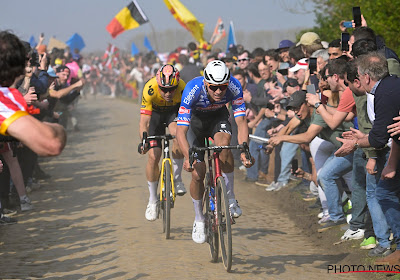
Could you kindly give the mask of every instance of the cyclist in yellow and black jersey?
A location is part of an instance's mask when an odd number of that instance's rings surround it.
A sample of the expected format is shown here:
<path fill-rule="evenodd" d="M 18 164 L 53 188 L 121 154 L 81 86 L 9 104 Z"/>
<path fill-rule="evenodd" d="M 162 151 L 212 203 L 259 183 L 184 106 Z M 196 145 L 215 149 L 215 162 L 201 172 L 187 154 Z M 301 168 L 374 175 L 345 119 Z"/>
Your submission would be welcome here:
<path fill-rule="evenodd" d="M 177 124 L 176 121 L 183 90 L 186 84 L 180 78 L 179 72 L 173 65 L 165 64 L 157 71 L 156 76 L 148 81 L 144 86 L 140 114 L 140 137 L 143 137 L 143 132 L 147 132 L 149 136 L 165 134 L 165 128 L 168 127 L 169 133 L 175 136 Z M 149 200 L 145 214 L 146 219 L 153 222 L 157 217 L 157 193 L 159 170 L 158 164 L 162 154 L 160 140 L 151 140 L 148 146 L 144 147 L 141 142 L 138 149 L 141 154 L 149 153 L 148 161 L 146 167 L 146 175 L 148 183 L 149 193 Z M 186 190 L 182 181 L 181 175 L 183 163 L 183 155 L 179 148 L 178 142 L 174 138 L 172 149 L 172 161 L 174 172 L 175 191 L 179 195 L 184 195 Z"/>
<path fill-rule="evenodd" d="M 165 112 L 178 111 L 179 106 L 181 102 L 182 93 L 185 87 L 186 83 L 182 80 L 180 80 L 177 86 L 171 87 L 167 90 L 176 90 L 173 96 L 171 101 L 167 100 L 162 96 L 166 94 L 161 90 L 159 85 L 158 85 L 156 77 L 154 77 L 145 84 L 143 91 L 141 106 L 141 115 L 150 115 L 151 117 L 153 111 L 158 113 Z"/>

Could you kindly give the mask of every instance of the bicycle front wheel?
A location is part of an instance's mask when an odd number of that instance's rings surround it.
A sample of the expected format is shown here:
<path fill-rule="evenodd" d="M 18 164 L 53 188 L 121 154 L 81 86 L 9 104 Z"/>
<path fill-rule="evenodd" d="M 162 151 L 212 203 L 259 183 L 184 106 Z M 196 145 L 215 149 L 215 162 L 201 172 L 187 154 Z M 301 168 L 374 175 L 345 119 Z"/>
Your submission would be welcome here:
<path fill-rule="evenodd" d="M 171 167 L 168 161 L 165 161 L 164 164 L 163 170 L 163 175 L 164 187 L 162 191 L 162 195 L 163 223 L 163 233 L 165 233 L 166 239 L 170 239 L 170 226 L 171 204 L 171 187 L 172 189 L 171 182 Z"/>
<path fill-rule="evenodd" d="M 217 262 L 218 258 L 219 245 L 218 234 L 218 230 L 216 224 L 215 210 L 214 197 L 212 194 L 210 195 L 211 186 L 210 177 L 207 172 L 205 182 L 205 190 L 203 203 L 205 220 L 206 222 L 206 229 L 207 241 L 209 245 L 210 254 L 212 262 Z"/>
<path fill-rule="evenodd" d="M 231 270 L 232 262 L 232 241 L 231 222 L 232 222 L 230 213 L 229 208 L 229 200 L 227 196 L 226 184 L 223 177 L 218 177 L 217 180 L 216 190 L 217 194 L 217 210 L 218 224 L 218 228 L 220 243 L 221 252 L 223 263 L 225 268 L 228 272 Z"/>

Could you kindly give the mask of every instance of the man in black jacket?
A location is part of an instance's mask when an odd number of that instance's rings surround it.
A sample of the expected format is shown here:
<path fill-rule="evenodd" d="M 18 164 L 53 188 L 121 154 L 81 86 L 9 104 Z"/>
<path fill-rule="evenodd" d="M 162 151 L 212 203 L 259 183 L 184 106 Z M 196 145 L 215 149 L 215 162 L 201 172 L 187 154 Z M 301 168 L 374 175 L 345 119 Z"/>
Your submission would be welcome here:
<path fill-rule="evenodd" d="M 336 152 L 336 156 L 342 156 L 359 148 L 373 147 L 377 149 L 382 149 L 391 144 L 391 153 L 387 161 L 387 156 L 383 155 L 384 158 L 377 158 L 377 164 L 387 164 L 382 172 L 382 176 L 376 188 L 376 195 L 394 236 L 394 240 L 397 245 L 397 250 L 393 253 L 381 259 L 376 260 L 375 264 L 388 263 L 391 265 L 400 265 L 400 166 L 399 162 L 400 140 L 396 136 L 392 138 L 392 142 L 389 141 L 390 137 L 386 127 L 394 123 L 393 118 L 399 114 L 400 108 L 400 78 L 389 75 L 387 59 L 384 56 L 375 52 L 357 58 L 358 74 L 361 84 L 368 93 L 369 108 L 374 108 L 367 113 L 374 124 L 368 136 L 352 128 L 352 132 L 343 134 L 344 139 L 338 138 L 339 141 L 343 142 L 343 146 Z M 389 250 L 391 248 L 383 248 Z"/>

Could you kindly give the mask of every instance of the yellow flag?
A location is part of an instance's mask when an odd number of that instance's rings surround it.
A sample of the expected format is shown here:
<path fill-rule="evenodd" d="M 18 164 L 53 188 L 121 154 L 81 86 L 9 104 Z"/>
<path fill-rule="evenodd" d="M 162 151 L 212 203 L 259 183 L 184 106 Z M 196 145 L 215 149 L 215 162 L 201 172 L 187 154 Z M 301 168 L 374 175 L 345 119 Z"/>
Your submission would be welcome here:
<path fill-rule="evenodd" d="M 207 42 L 204 40 L 203 35 L 204 24 L 198 22 L 197 18 L 178 0 L 164 0 L 167 7 L 175 18 L 184 28 L 188 30 L 199 43 L 200 46 L 207 45 Z"/>

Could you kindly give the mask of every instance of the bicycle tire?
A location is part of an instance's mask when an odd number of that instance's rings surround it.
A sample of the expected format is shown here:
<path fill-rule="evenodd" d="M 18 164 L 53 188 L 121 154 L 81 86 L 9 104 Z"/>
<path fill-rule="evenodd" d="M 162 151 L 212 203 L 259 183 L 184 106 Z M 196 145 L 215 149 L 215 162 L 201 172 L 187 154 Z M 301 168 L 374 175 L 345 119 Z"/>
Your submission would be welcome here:
<path fill-rule="evenodd" d="M 163 171 L 164 186 L 162 198 L 163 210 L 163 233 L 165 233 L 166 239 L 170 239 L 170 229 L 171 207 L 171 177 L 170 173 L 171 171 L 171 167 L 168 161 L 165 161 Z"/>
<path fill-rule="evenodd" d="M 216 219 L 213 211 L 210 206 L 210 189 L 211 185 L 210 178 L 209 174 L 207 172 L 205 180 L 205 190 L 203 202 L 205 221 L 206 219 L 206 226 L 207 242 L 209 245 L 211 260 L 214 263 L 216 263 L 218 259 L 219 247 L 218 230 L 216 226 Z"/>
<path fill-rule="evenodd" d="M 229 200 L 227 196 L 227 193 L 225 181 L 222 177 L 218 177 L 216 182 L 217 204 L 218 228 L 220 243 L 221 254 L 224 267 L 228 273 L 231 269 L 232 263 L 232 241 L 231 222 L 232 222 L 230 213 L 229 208 Z"/>

